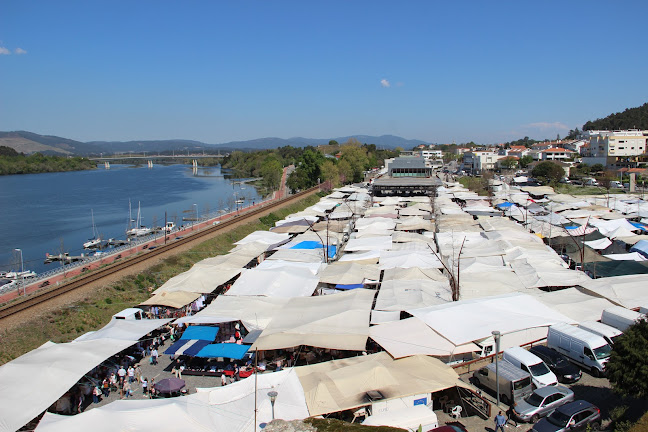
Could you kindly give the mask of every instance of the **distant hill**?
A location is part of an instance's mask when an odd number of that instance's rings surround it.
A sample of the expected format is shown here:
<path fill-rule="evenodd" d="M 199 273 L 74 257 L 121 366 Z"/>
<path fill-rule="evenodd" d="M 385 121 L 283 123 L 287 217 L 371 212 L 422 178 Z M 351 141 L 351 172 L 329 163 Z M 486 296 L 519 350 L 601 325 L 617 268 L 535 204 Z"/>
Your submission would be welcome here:
<path fill-rule="evenodd" d="M 286 139 L 273 137 L 262 138 L 244 141 L 235 141 L 218 144 L 209 144 L 197 141 L 177 139 L 167 140 L 113 141 L 101 141 L 81 142 L 54 136 L 41 135 L 24 131 L 0 132 L 0 146 L 5 146 L 13 148 L 20 153 L 31 154 L 37 152 L 53 155 L 79 155 L 84 156 L 97 155 L 101 153 L 150 152 L 207 152 L 239 150 L 252 150 L 273 149 L 285 146 L 299 147 L 316 146 L 326 144 L 332 139 L 342 144 L 351 138 L 356 138 L 360 143 L 373 144 L 380 148 L 391 149 L 398 147 L 409 149 L 420 144 L 429 144 L 421 140 L 409 140 L 401 137 L 390 135 L 377 136 L 360 135 L 332 138 L 313 139 L 300 137 Z"/>
<path fill-rule="evenodd" d="M 640 129 L 644 130 L 648 129 L 648 103 L 647 103 L 639 107 L 625 109 L 623 112 L 612 114 L 604 118 L 598 119 L 593 121 L 589 121 L 583 126 L 583 130 L 615 130 L 636 129 Z"/>
<path fill-rule="evenodd" d="M 45 135 L 41 135 L 25 131 L 15 131 L 13 132 L 0 132 L 0 146 L 5 146 L 13 148 L 20 153 L 30 154 L 38 152 L 48 155 L 88 155 L 95 151 L 94 147 L 85 143 L 61 137 Z"/>

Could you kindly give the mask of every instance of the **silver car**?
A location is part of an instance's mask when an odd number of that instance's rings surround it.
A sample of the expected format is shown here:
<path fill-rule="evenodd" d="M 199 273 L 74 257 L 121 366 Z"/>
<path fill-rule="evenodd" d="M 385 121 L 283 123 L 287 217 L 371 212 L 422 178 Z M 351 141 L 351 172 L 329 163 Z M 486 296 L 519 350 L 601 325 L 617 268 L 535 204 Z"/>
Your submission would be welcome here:
<path fill-rule="evenodd" d="M 536 389 L 534 392 L 522 401 L 518 402 L 513 411 L 515 418 L 521 421 L 535 423 L 540 418 L 549 414 L 559 407 L 574 400 L 574 392 L 565 386 L 556 386 L 548 386 Z"/>

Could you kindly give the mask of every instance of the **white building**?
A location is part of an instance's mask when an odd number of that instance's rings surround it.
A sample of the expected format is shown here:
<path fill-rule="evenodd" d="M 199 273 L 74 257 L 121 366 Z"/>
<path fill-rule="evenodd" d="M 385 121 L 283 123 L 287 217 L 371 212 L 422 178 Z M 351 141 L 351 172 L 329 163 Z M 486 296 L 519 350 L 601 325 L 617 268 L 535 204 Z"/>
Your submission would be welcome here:
<path fill-rule="evenodd" d="M 484 170 L 493 170 L 497 161 L 502 158 L 507 157 L 498 154 L 497 151 L 472 151 L 463 154 L 463 161 L 464 169 L 474 173 L 480 173 Z"/>
<path fill-rule="evenodd" d="M 646 154 L 646 142 L 648 135 L 648 131 L 632 130 L 626 130 L 622 131 L 587 131 L 590 138 L 589 147 L 589 161 L 583 160 L 586 163 L 598 161 L 594 163 L 602 163 L 609 168 L 635 167 L 640 157 Z"/>
<path fill-rule="evenodd" d="M 421 150 L 420 153 L 421 156 L 426 159 L 442 159 L 443 157 L 443 152 L 440 150 Z"/>

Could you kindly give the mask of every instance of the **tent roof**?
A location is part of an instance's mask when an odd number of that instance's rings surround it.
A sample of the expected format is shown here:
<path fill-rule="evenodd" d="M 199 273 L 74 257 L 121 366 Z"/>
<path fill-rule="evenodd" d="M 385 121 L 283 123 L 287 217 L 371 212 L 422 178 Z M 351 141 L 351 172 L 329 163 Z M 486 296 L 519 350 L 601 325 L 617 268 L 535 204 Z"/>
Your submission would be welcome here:
<path fill-rule="evenodd" d="M 445 281 L 423 280 L 395 280 L 383 281 L 379 290 L 374 309 L 388 311 L 403 311 L 412 308 L 422 307 L 446 303 L 452 301 L 452 295 L 447 278 Z"/>
<path fill-rule="evenodd" d="M 583 292 L 577 288 L 569 288 L 561 290 L 548 292 L 536 291 L 532 294 L 544 304 L 578 322 L 590 320 L 599 320 L 603 310 L 614 305 L 609 300 Z"/>
<path fill-rule="evenodd" d="M 319 281 L 318 277 L 312 274 L 309 270 L 296 267 L 292 267 L 287 269 L 255 269 L 249 270 L 242 274 L 240 278 L 236 281 L 225 295 L 228 296 L 259 296 L 282 297 L 287 298 L 301 296 L 311 296 L 315 290 Z"/>
<path fill-rule="evenodd" d="M 392 245 L 392 241 L 391 236 L 383 236 L 379 237 L 373 237 L 357 239 L 350 239 L 347 244 L 344 250 L 347 252 L 364 251 L 376 251 L 387 250 L 391 249 Z"/>
<path fill-rule="evenodd" d="M 189 270 L 172 277 L 153 293 L 155 295 L 174 292 L 187 292 L 192 294 L 199 293 L 211 293 L 219 286 L 225 283 L 238 275 L 245 270 L 241 266 L 237 268 L 231 268 L 216 265 L 212 266 L 196 265 Z M 153 304 L 144 302 L 143 304 Z"/>
<path fill-rule="evenodd" d="M 369 335 L 372 339 L 386 350 L 394 359 L 415 355 L 447 356 L 481 350 L 478 346 L 471 342 L 464 345 L 457 346 L 433 330 L 418 318 L 413 317 L 402 320 L 384 323 L 370 327 Z"/>
<path fill-rule="evenodd" d="M 385 352 L 375 354 L 355 357 L 295 368 L 305 393 L 306 402 L 311 416 L 325 414 L 355 408 L 367 404 L 366 393 L 373 390 L 379 391 L 387 400 L 422 393 L 430 393 L 457 386 L 466 386 L 451 367 L 429 356 L 415 356 L 394 360 Z"/>
<path fill-rule="evenodd" d="M 184 291 L 176 291 L 164 292 L 165 291 L 155 294 L 150 298 L 139 304 L 142 305 L 148 305 L 165 306 L 173 308 L 181 308 L 191 303 L 200 297 L 200 293 Z"/>
<path fill-rule="evenodd" d="M 591 279 L 585 283 L 581 284 L 586 291 L 605 298 L 616 304 L 620 305 L 629 309 L 637 308 L 648 304 L 648 292 L 645 288 L 648 284 L 648 274 L 633 274 L 629 275 L 614 276 L 597 279 Z M 643 265 L 636 263 L 631 263 L 637 265 Z"/>
<path fill-rule="evenodd" d="M 443 265 L 436 256 L 431 253 L 427 253 L 404 251 L 398 251 L 382 250 L 380 253 L 380 269 L 401 268 L 409 268 L 413 267 L 426 268 L 443 268 Z"/>
<path fill-rule="evenodd" d="M 290 239 L 290 235 L 285 233 L 275 233 L 268 231 L 255 231 L 239 241 L 233 244 L 240 245 L 249 243 L 256 242 L 264 243 L 268 245 L 274 245 L 284 243 Z"/>
<path fill-rule="evenodd" d="M 640 262 L 634 261 L 624 261 L 608 260 L 610 261 L 592 262 L 586 262 L 583 266 L 585 271 L 589 272 L 596 278 L 608 278 L 616 276 L 648 274 L 648 264 L 644 261 Z"/>
<path fill-rule="evenodd" d="M 254 344 L 254 349 L 261 350 L 288 348 L 303 345 L 335 349 L 360 351 L 365 349 L 368 333 L 370 312 L 375 292 L 371 290 L 361 289 L 356 289 L 339 294 L 313 297 L 299 297 L 290 299 L 280 308 L 275 309 L 273 318 Z"/>
<path fill-rule="evenodd" d="M 106 339 L 122 340 L 131 341 L 134 343 L 147 334 L 156 329 L 161 327 L 171 321 L 171 319 L 146 319 L 138 320 L 112 319 L 107 325 L 97 331 L 89 332 L 75 339 L 75 341 L 84 341 Z"/>
<path fill-rule="evenodd" d="M 452 342 L 458 345 L 480 340 L 491 336 L 491 331 L 496 328 L 504 334 L 520 330 L 546 326 L 559 322 L 576 323 L 566 316 L 557 312 L 546 306 L 531 296 L 524 294 L 514 293 L 510 294 L 479 299 L 465 300 L 440 305 L 407 310 L 410 314 L 421 319 L 433 329 Z M 459 321 L 455 318 L 459 316 L 463 318 Z"/>
<path fill-rule="evenodd" d="M 410 430 L 416 430 L 421 425 L 438 424 L 438 420 L 436 415 L 432 409 L 425 405 L 416 405 L 414 406 L 401 408 L 378 413 L 368 416 L 361 424 L 368 426 L 388 426 L 400 428 L 406 427 Z"/>
<path fill-rule="evenodd" d="M 356 284 L 361 283 L 366 279 L 375 280 L 379 280 L 380 276 L 380 270 L 377 265 L 364 265 L 353 262 L 335 262 L 328 265 L 319 275 L 320 282 L 332 284 Z"/>
<path fill-rule="evenodd" d="M 385 269 L 383 275 L 383 281 L 392 280 L 429 280 L 427 279 L 442 281 L 446 281 L 449 279 L 437 269 L 412 267 L 413 268 L 393 268 Z"/>
<path fill-rule="evenodd" d="M 87 373 L 108 358 L 134 344 L 137 340 L 102 339 L 79 341 L 61 344 L 47 343 L 0 367 L 0 431 L 14 432 L 44 411 L 55 402 Z"/>

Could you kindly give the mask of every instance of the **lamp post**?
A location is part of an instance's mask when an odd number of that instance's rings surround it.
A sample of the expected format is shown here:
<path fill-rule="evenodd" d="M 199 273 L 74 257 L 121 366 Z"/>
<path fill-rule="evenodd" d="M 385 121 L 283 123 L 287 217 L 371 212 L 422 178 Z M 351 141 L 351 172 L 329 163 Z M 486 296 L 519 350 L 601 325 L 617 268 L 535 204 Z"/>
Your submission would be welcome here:
<path fill-rule="evenodd" d="M 272 408 L 272 420 L 276 419 L 275 418 L 275 414 L 274 409 L 275 402 L 278 395 L 278 392 L 273 390 L 269 392 L 268 391 L 268 396 L 269 396 Z"/>
<path fill-rule="evenodd" d="M 23 289 L 23 295 L 25 294 L 24 281 L 24 266 L 22 249 L 16 248 L 15 250 L 16 252 L 20 252 L 21 272 L 21 280 L 20 285 Z"/>
<path fill-rule="evenodd" d="M 496 370 L 496 379 L 497 401 L 497 406 L 501 405 L 500 404 L 500 398 L 499 379 L 498 356 L 500 348 L 500 338 L 501 334 L 500 331 L 492 331 L 492 334 L 494 338 L 496 346 L 495 358 Z"/>

